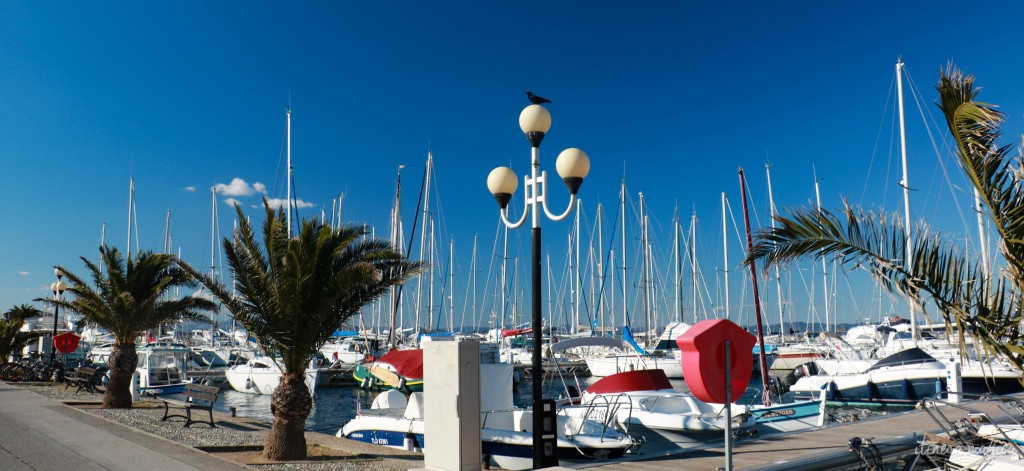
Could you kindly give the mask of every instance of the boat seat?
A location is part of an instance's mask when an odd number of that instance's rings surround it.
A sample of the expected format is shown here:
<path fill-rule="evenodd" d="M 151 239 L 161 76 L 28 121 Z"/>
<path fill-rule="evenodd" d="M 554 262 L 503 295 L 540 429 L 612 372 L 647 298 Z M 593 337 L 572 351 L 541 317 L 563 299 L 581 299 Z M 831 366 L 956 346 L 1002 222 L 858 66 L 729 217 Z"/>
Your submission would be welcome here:
<path fill-rule="evenodd" d="M 404 416 L 407 419 L 414 420 L 423 418 L 423 392 L 415 392 L 410 395 Z"/>
<path fill-rule="evenodd" d="M 404 394 L 394 389 L 390 389 L 379 394 L 374 400 L 371 406 L 371 409 L 403 409 L 407 408 L 408 402 Z"/>

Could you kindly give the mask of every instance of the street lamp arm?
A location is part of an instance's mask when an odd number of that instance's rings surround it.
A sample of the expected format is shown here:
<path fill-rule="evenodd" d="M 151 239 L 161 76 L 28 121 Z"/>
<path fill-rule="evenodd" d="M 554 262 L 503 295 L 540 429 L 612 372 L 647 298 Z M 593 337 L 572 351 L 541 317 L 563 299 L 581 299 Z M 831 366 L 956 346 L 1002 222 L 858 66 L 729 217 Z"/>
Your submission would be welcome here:
<path fill-rule="evenodd" d="M 503 222 L 507 227 L 511 229 L 515 229 L 522 226 L 525 222 L 529 213 L 529 206 L 527 206 L 527 210 L 525 210 L 520 219 L 516 222 L 511 222 L 508 218 L 508 207 L 505 208 L 499 211 L 501 218 Z"/>
<path fill-rule="evenodd" d="M 555 215 L 551 213 L 548 207 L 547 201 L 546 197 L 543 199 L 542 203 L 544 211 L 549 219 L 553 221 L 560 221 L 564 219 L 570 215 L 574 209 L 577 201 L 577 196 L 573 193 L 570 197 L 570 201 L 568 207 L 565 212 L 560 215 Z M 546 188 L 545 189 L 545 196 L 546 196 Z"/>

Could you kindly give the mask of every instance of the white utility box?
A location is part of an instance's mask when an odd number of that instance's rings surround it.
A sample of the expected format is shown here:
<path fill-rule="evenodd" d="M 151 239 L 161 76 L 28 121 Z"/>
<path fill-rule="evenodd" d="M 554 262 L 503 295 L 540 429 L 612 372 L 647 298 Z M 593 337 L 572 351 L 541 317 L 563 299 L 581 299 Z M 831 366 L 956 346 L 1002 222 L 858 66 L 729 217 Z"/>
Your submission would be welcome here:
<path fill-rule="evenodd" d="M 480 348 L 479 342 L 472 340 L 444 340 L 434 339 L 423 344 L 424 406 L 423 414 L 424 426 L 424 462 L 426 470 L 461 471 L 479 471 L 481 467 Z"/>

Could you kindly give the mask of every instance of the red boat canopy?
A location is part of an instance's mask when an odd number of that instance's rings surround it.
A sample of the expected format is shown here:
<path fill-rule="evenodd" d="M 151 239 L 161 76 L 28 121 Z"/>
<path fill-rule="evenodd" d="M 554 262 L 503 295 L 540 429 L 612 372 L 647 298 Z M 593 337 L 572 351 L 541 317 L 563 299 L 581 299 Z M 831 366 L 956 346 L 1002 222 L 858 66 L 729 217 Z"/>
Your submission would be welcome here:
<path fill-rule="evenodd" d="M 532 333 L 532 327 L 526 327 L 528 328 L 514 329 L 502 329 L 501 334 L 502 338 L 513 336 L 523 335 L 527 334 Z"/>
<path fill-rule="evenodd" d="M 387 363 L 393 366 L 400 375 L 408 379 L 418 379 L 423 378 L 423 354 L 422 349 L 413 349 L 409 350 L 391 350 L 377 360 L 379 362 Z"/>
<path fill-rule="evenodd" d="M 638 370 L 618 373 L 601 379 L 586 389 L 587 393 L 604 394 L 609 394 L 638 391 L 649 391 L 673 388 L 663 370 L 659 369 L 650 369 L 648 370 Z"/>

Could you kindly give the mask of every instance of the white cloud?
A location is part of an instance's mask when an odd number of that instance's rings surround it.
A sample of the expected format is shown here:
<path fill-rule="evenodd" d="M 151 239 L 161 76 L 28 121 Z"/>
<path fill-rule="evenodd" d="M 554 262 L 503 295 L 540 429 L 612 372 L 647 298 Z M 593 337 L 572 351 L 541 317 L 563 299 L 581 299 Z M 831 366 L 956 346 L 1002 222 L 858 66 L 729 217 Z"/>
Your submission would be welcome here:
<path fill-rule="evenodd" d="M 236 177 L 228 184 L 219 183 L 214 186 L 216 192 L 226 196 L 250 196 L 257 192 L 265 193 L 266 187 L 261 183 L 257 182 L 250 186 L 245 180 Z"/>
<path fill-rule="evenodd" d="M 189 192 L 194 192 L 196 191 L 196 187 L 194 186 L 187 186 L 183 188 L 184 191 Z"/>
<path fill-rule="evenodd" d="M 238 200 L 230 197 L 223 200 L 224 203 L 231 207 L 233 207 L 237 205 L 241 205 L 242 203 Z"/>
<path fill-rule="evenodd" d="M 284 208 L 286 205 L 286 200 L 278 198 L 267 199 L 267 205 L 272 209 L 276 210 Z M 314 206 L 313 204 L 298 199 L 293 202 L 297 208 L 302 209 L 306 208 L 310 208 Z"/>
<path fill-rule="evenodd" d="M 18 275 L 22 276 L 26 276 L 30 275 L 30 272 L 26 271 L 20 271 L 19 270 Z"/>

